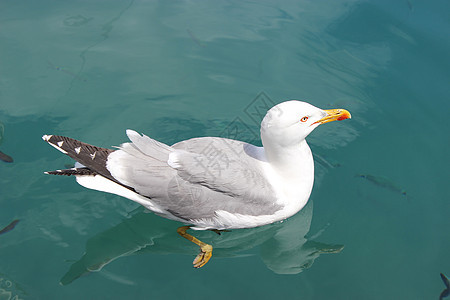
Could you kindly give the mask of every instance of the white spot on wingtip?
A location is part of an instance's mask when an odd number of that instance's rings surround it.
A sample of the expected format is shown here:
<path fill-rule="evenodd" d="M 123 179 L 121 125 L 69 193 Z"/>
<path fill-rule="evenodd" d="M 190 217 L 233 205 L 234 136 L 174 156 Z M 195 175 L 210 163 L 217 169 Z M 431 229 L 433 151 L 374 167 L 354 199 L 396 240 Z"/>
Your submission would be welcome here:
<path fill-rule="evenodd" d="M 81 150 L 81 147 L 78 147 L 74 149 L 77 154 L 79 154 Z"/>
<path fill-rule="evenodd" d="M 46 171 L 46 172 L 43 173 L 49 175 L 49 174 L 50 173 Z"/>
<path fill-rule="evenodd" d="M 94 160 L 97 152 L 92 153 L 94 154 L 90 154 L 91 159 Z"/>
<path fill-rule="evenodd" d="M 54 144 L 49 142 L 49 145 L 53 146 L 55 148 L 65 154 L 68 154 L 68 152 L 66 151 Z"/>
<path fill-rule="evenodd" d="M 63 141 L 61 141 L 57 143 L 59 145 L 54 144 L 48 141 L 51 139 L 52 135 L 43 135 L 42 138 L 45 142 L 46 141 L 52 146 L 60 151 L 65 154 L 69 154 L 66 151 L 59 147 L 61 147 L 63 143 Z"/>
<path fill-rule="evenodd" d="M 42 138 L 44 141 L 49 141 L 49 139 L 53 136 L 51 135 L 43 135 Z"/>

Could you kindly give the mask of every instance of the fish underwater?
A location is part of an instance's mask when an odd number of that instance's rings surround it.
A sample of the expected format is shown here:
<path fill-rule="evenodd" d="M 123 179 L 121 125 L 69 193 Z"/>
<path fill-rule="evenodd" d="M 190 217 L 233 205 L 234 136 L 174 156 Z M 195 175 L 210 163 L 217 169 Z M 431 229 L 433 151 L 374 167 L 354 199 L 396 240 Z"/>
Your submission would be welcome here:
<path fill-rule="evenodd" d="M 10 156 L 0 151 L 0 160 L 2 160 L 2 161 L 10 163 L 13 162 L 13 158 Z"/>
<path fill-rule="evenodd" d="M 13 158 L 10 156 L 0 151 L 0 160 L 10 163 L 13 162 Z M 2 143 L 4 134 L 4 126 L 0 121 L 0 144 Z"/>
<path fill-rule="evenodd" d="M 439 299 L 441 300 L 445 297 L 448 297 L 450 294 L 450 282 L 448 278 L 442 273 L 440 273 L 441 278 L 443 281 L 446 287 L 441 293 Z"/>
<path fill-rule="evenodd" d="M 205 45 L 199 40 L 197 36 L 195 36 L 193 32 L 189 29 L 186 29 L 186 30 L 190 37 L 197 45 L 201 47 L 205 47 Z"/>
<path fill-rule="evenodd" d="M 13 221 L 8 225 L 1 230 L 0 229 L 0 234 L 3 234 L 8 232 L 15 228 L 15 227 L 19 221 L 18 219 L 17 219 Z"/>
<path fill-rule="evenodd" d="M 355 176 L 362 178 L 363 178 L 372 183 L 378 186 L 389 190 L 393 192 L 398 193 L 404 196 L 408 201 L 408 196 L 405 190 L 400 187 L 388 178 L 381 176 L 366 174 L 358 174 Z"/>

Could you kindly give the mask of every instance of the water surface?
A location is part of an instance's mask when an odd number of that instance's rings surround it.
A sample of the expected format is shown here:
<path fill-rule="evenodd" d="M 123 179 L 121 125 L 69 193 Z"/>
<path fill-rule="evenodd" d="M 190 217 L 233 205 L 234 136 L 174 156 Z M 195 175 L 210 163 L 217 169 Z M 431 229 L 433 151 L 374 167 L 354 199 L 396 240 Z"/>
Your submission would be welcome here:
<path fill-rule="evenodd" d="M 450 274 L 450 214 L 448 178 L 450 57 L 448 1 L 281 1 L 226 1 L 200 2 L 168 1 L 58 1 L 20 2 L 7 0 L 0 3 L 0 120 L 4 128 L 0 150 L 15 159 L 13 163 L 0 162 L 0 229 L 19 219 L 15 227 L 0 236 L 0 297 L 27 299 L 180 299 L 233 298 L 346 299 L 437 299 L 444 287 L 438 273 Z M 106 148 L 126 141 L 125 129 L 132 128 L 168 144 L 195 136 L 232 136 L 259 144 L 260 107 L 292 99 L 304 100 L 322 108 L 345 108 L 352 112 L 352 120 L 320 126 L 308 139 L 316 159 L 316 182 L 308 207 L 283 223 L 217 235 L 208 231 L 199 235 L 217 248 L 211 261 L 203 268 L 195 271 L 190 264 L 198 250 L 175 233 L 180 224 L 146 213 L 130 200 L 82 188 L 71 179 L 44 175 L 43 171 L 57 169 L 73 162 L 41 141 L 42 134 L 63 134 Z M 362 178 L 360 174 L 370 175 L 377 180 Z"/>

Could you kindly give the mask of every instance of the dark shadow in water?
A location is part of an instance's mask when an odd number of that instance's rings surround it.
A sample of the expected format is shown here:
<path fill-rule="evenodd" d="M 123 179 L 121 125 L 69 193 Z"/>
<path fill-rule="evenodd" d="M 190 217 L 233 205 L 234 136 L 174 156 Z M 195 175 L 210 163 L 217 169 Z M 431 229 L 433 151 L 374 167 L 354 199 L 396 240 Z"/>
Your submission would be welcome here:
<path fill-rule="evenodd" d="M 338 253 L 343 249 L 343 245 L 333 245 L 316 242 L 305 237 L 309 231 L 312 217 L 312 203 L 309 203 L 303 210 L 293 217 L 286 221 L 257 228 L 236 230 L 218 235 L 210 231 L 192 231 L 199 239 L 212 244 L 214 248 L 212 260 L 207 265 L 214 264 L 214 258 L 224 257 L 229 258 L 244 256 L 241 252 L 260 246 L 260 254 L 261 258 L 268 268 L 279 274 L 297 274 L 310 267 L 316 258 L 325 253 Z M 148 253 L 157 254 L 184 254 L 191 255 L 193 260 L 198 251 L 198 247 L 186 241 L 175 232 L 180 223 L 164 220 L 157 216 L 141 211 L 115 226 L 91 238 L 87 241 L 85 253 L 81 258 L 72 264 L 69 270 L 61 279 L 61 284 L 65 286 L 85 274 L 96 271 L 100 271 L 103 267 L 119 257 L 127 255 Z M 186 267 L 191 267 L 191 259 L 187 259 Z"/>

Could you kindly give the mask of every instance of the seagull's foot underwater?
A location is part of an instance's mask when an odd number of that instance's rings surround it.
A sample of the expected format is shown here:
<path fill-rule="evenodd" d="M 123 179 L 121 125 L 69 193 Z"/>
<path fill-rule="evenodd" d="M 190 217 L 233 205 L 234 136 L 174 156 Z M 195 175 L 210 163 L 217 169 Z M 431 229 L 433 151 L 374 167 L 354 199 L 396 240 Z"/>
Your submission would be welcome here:
<path fill-rule="evenodd" d="M 200 252 L 194 260 L 193 263 L 194 268 L 200 268 L 206 264 L 210 259 L 212 256 L 212 251 L 213 247 L 212 246 L 208 244 L 204 244 L 204 245 L 200 247 Z"/>
<path fill-rule="evenodd" d="M 182 226 L 177 229 L 177 232 L 183 237 L 199 246 L 200 246 L 200 252 L 194 260 L 193 263 L 194 268 L 200 268 L 204 266 L 210 259 L 212 256 L 212 252 L 213 248 L 212 246 L 201 241 L 186 232 L 190 227 L 191 226 Z"/>

